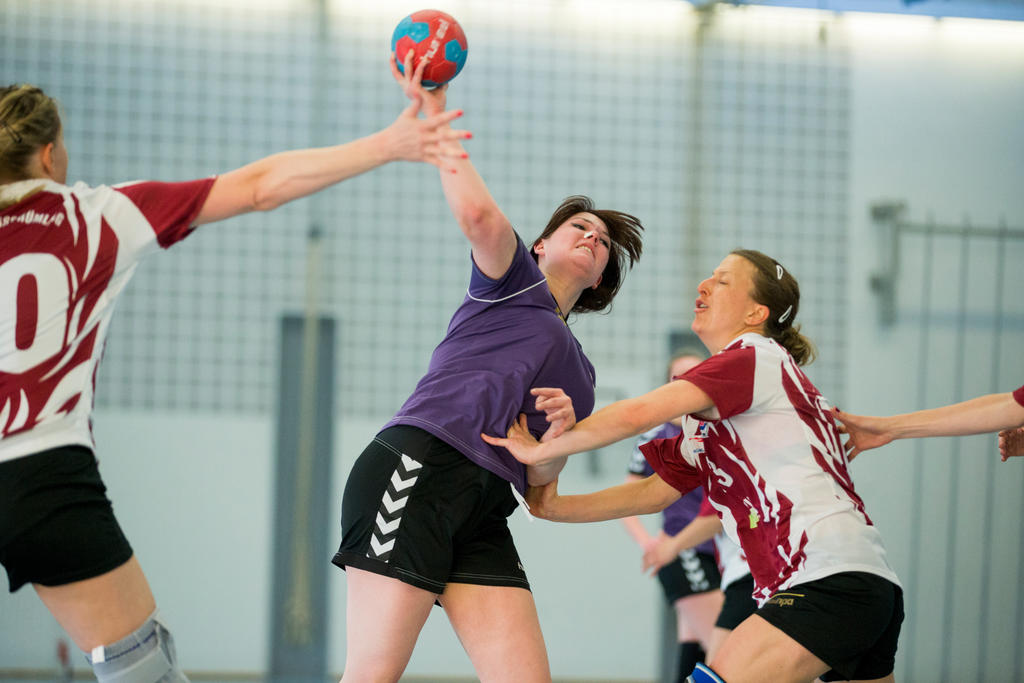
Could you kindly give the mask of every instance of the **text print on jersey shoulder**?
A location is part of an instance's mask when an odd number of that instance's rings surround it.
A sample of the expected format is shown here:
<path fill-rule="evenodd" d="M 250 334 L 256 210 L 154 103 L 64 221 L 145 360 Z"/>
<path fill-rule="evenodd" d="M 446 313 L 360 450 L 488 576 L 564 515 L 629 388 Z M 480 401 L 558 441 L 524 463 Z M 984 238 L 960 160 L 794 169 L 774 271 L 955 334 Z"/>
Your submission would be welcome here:
<path fill-rule="evenodd" d="M 61 226 L 65 218 L 63 212 L 47 213 L 40 213 L 34 210 L 27 211 L 7 216 L 0 216 L 0 229 L 12 224 L 21 223 L 39 225 L 44 227 L 57 226 Z"/>

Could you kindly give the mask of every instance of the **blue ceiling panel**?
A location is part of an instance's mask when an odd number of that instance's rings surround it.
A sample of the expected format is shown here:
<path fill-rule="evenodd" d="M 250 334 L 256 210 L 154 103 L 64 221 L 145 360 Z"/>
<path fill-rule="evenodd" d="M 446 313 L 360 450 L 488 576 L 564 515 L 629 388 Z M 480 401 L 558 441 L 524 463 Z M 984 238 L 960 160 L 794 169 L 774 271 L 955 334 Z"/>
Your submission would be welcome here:
<path fill-rule="evenodd" d="M 1024 0 L 809 0 L 722 0 L 727 4 L 789 7 L 815 9 L 840 12 L 867 12 L 892 13 L 940 17 L 962 17 L 1001 20 L 1024 21 Z M 692 4 L 704 7 L 715 4 L 714 0 L 691 0 Z"/>

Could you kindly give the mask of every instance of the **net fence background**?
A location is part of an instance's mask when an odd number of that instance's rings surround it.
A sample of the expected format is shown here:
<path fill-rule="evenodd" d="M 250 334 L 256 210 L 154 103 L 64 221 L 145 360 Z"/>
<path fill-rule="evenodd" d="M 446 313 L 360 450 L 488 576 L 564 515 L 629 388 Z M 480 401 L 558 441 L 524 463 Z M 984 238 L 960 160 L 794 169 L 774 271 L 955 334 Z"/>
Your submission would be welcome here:
<path fill-rule="evenodd" d="M 685 3 L 585 4 L 450 2 L 469 39 L 469 62 L 450 90 L 449 105 L 467 110 L 462 125 L 475 132 L 468 149 L 492 192 L 525 241 L 537 236 L 558 201 L 575 192 L 639 216 L 646 226 L 645 253 L 608 315 L 579 316 L 572 326 L 597 368 L 603 396 L 646 389 L 661 375 L 670 331 L 688 328 L 697 283 L 734 247 L 758 248 L 780 259 L 800 280 L 804 293 L 800 321 L 821 352 L 808 372 L 829 397 L 842 400 L 847 192 L 849 68 L 844 37 L 813 18 L 766 20 L 757 27 L 720 21 L 706 29 L 702 62 L 695 62 L 696 20 Z M 269 412 L 275 403 L 277 322 L 282 314 L 303 310 L 307 234 L 313 224 L 324 228 L 324 275 L 318 290 L 321 312 L 339 320 L 338 411 L 355 415 L 391 414 L 411 392 L 464 293 L 469 273 L 469 250 L 447 208 L 433 167 L 397 163 L 280 209 L 203 227 L 188 240 L 144 264 L 119 304 L 98 382 L 98 406 L 159 411 Z M 139 179 L 184 180 L 229 170 L 278 150 L 351 140 L 390 123 L 405 104 L 385 64 L 392 27 L 405 12 L 398 3 L 372 10 L 347 1 L 329 4 L 325 23 L 311 2 L 251 7 L 221 0 L 148 3 L 11 0 L 1 8 L 3 80 L 36 82 L 62 102 L 71 157 L 70 178 L 97 184 Z"/>

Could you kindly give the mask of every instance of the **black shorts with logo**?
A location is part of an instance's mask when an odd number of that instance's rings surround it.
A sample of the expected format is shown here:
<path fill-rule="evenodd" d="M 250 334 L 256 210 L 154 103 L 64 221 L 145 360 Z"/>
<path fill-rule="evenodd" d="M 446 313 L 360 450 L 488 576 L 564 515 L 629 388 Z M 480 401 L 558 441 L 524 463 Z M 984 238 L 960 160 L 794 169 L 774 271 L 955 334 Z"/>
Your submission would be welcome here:
<path fill-rule="evenodd" d="M 132 556 L 132 550 L 115 517 L 93 453 L 83 446 L 66 446 L 0 463 L 0 562 L 7 571 L 11 593 L 28 583 L 56 586 L 99 576 L 120 566 Z"/>
<path fill-rule="evenodd" d="M 715 590 L 719 587 L 721 578 L 714 555 L 690 549 L 685 550 L 673 561 L 661 568 L 657 575 L 667 600 L 671 604 L 682 598 Z"/>
<path fill-rule="evenodd" d="M 332 561 L 337 567 L 353 567 L 387 576 L 440 595 L 449 582 L 530 588 L 505 518 L 518 507 L 508 482 L 474 463 L 450 445 L 419 428 L 399 424 L 380 432 L 357 459 L 347 480 L 342 505 L 342 542 Z"/>
<path fill-rule="evenodd" d="M 904 616 L 902 590 L 890 581 L 874 574 L 859 572 L 844 572 L 776 592 L 756 613 L 784 632 L 833 669 L 820 677 L 824 681 L 876 679 L 893 673 L 899 633 Z"/>

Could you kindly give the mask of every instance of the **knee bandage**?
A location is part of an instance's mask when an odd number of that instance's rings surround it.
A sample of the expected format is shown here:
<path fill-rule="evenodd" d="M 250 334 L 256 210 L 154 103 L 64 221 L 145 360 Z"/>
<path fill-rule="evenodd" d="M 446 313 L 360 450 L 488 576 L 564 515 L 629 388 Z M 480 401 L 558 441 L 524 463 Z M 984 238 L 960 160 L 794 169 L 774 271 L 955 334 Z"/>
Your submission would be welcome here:
<path fill-rule="evenodd" d="M 99 683 L 189 683 L 177 664 L 173 641 L 170 633 L 160 621 L 155 611 L 140 627 L 126 637 L 112 644 L 95 648 L 87 655 Z"/>
<path fill-rule="evenodd" d="M 699 663 L 687 679 L 685 683 L 724 683 L 726 682 L 709 667 L 704 664 Z"/>

